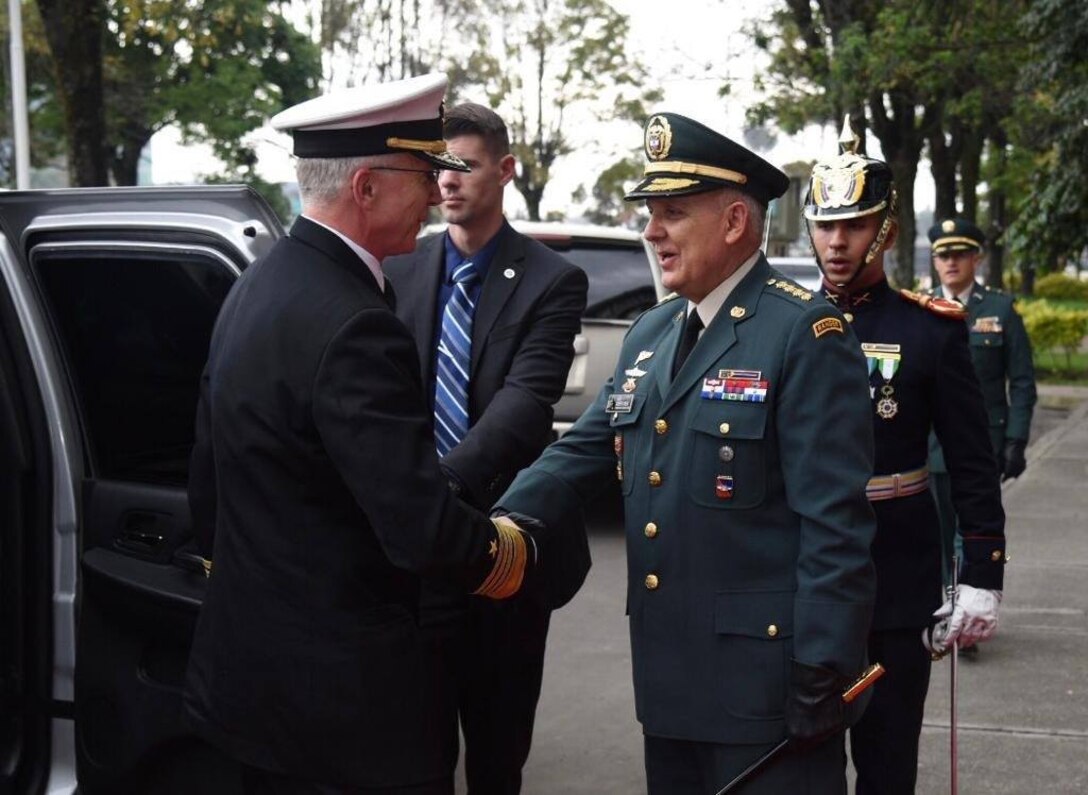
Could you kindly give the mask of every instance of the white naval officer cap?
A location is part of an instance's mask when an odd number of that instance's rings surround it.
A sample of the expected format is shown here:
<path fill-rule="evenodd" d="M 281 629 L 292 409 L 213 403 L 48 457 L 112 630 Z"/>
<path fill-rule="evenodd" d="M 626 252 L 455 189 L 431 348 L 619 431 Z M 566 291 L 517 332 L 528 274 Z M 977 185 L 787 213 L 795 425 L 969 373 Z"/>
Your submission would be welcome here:
<path fill-rule="evenodd" d="M 300 158 L 337 158 L 408 152 L 440 168 L 469 172 L 469 167 L 459 158 L 449 152 L 442 137 L 443 101 L 448 81 L 445 73 L 432 73 L 402 80 L 338 90 L 292 106 L 273 117 L 271 124 L 274 129 L 291 133 L 294 141 L 293 153 Z"/>

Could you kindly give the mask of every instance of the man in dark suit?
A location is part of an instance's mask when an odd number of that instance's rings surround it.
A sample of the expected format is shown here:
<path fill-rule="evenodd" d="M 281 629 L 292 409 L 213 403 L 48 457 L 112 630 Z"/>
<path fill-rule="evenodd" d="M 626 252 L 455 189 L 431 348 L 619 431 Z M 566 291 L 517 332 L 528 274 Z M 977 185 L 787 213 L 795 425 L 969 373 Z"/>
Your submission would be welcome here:
<path fill-rule="evenodd" d="M 503 191 L 514 175 L 515 164 L 503 119 L 489 109 L 469 102 L 447 111 L 443 129 L 449 150 L 467 163 L 472 172 L 444 171 L 439 180 L 447 231 L 421 241 L 415 253 L 387 261 L 385 271 L 398 293 L 398 313 L 416 338 L 428 397 L 435 412 L 435 434 L 443 468 L 461 499 L 487 510 L 520 470 L 535 461 L 550 440 L 554 404 L 562 394 L 586 300 L 587 278 L 581 270 L 541 244 L 514 231 L 503 216 Z M 521 770 L 529 753 L 536 705 L 540 692 L 550 612 L 567 601 L 581 585 L 589 566 L 588 545 L 582 524 L 576 516 L 557 528 L 549 544 L 548 560 L 561 564 L 544 575 L 545 592 L 501 603 L 427 593 L 423 621 L 452 647 L 461 726 L 465 739 L 465 771 L 470 795 L 517 795 L 521 786 Z M 458 429 L 443 399 L 459 389 L 446 383 L 445 347 L 457 344 L 443 338 L 458 273 L 466 269 L 473 275 L 465 290 L 469 345 L 464 429 Z"/>
<path fill-rule="evenodd" d="M 875 583 L 869 549 L 876 526 L 864 489 L 872 468 L 872 436 L 864 360 L 840 312 L 773 270 L 760 250 L 767 204 L 787 191 L 789 180 L 781 171 L 730 139 L 682 115 L 663 113 L 652 116 L 645 129 L 646 175 L 626 198 L 645 199 L 652 217 L 643 234 L 658 254 L 664 285 L 679 294 L 638 317 L 625 338 L 615 372 L 592 407 L 499 497 L 498 508 L 559 515 L 592 499 L 611 478 L 619 478 L 624 499 L 628 568 L 627 595 L 637 716 L 644 729 L 647 784 L 651 795 L 704 795 L 715 792 L 783 738 L 791 737 L 794 748 L 742 789 L 751 795 L 790 793 L 841 794 L 846 788 L 843 729 L 849 722 L 840 693 L 862 669 Z"/>
<path fill-rule="evenodd" d="M 380 269 L 384 257 L 412 250 L 421 223 L 438 198 L 436 169 L 466 169 L 441 141 L 440 105 L 447 81 L 441 74 L 326 95 L 286 110 L 272 124 L 293 133 L 304 212 L 286 237 L 239 278 L 219 313 L 203 378 L 191 472 L 190 499 L 195 530 L 213 564 L 195 635 L 186 682 L 186 712 L 197 733 L 241 762 L 248 793 L 402 793 L 449 795 L 455 758 L 445 731 L 448 704 L 438 656 L 417 626 L 422 575 L 461 591 L 500 599 L 516 594 L 533 552 L 532 540 L 511 523 L 498 524 L 457 501 L 438 465 L 412 337 L 393 313 L 393 295 Z"/>
<path fill-rule="evenodd" d="M 868 365 L 871 401 L 861 409 L 875 437 L 875 468 L 867 489 L 878 527 L 872 549 L 877 578 L 876 602 L 868 645 L 870 658 L 882 662 L 888 673 L 875 685 L 871 703 L 851 733 L 851 751 L 857 774 L 857 795 L 908 795 L 915 790 L 919 738 L 931 667 L 931 653 L 941 654 L 953 644 L 984 640 L 994 631 L 1002 589 L 1005 541 L 1000 491 L 977 379 L 970 365 L 962 308 L 956 303 L 889 287 L 883 269 L 884 256 L 897 239 L 896 196 L 892 172 L 887 163 L 856 153 L 859 142 L 846 121 L 841 153 L 815 163 L 804 210 L 816 258 L 824 275 L 823 292 L 842 311 L 859 339 Z M 953 612 L 951 599 L 942 603 L 940 532 L 934 502 L 928 490 L 927 453 L 931 429 L 946 449 L 954 502 L 964 529 L 964 561 Z M 935 612 L 948 620 L 936 642 L 928 642 Z"/>

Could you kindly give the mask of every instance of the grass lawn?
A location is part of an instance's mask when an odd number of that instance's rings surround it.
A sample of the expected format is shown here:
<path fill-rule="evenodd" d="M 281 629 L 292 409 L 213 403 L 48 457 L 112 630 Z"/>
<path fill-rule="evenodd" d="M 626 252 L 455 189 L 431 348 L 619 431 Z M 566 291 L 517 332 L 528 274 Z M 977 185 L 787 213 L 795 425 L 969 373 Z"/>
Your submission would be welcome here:
<path fill-rule="evenodd" d="M 1041 351 L 1036 352 L 1034 359 L 1037 381 L 1041 383 L 1056 384 L 1088 384 L 1088 351 L 1082 350 L 1067 356 L 1064 350 Z"/>

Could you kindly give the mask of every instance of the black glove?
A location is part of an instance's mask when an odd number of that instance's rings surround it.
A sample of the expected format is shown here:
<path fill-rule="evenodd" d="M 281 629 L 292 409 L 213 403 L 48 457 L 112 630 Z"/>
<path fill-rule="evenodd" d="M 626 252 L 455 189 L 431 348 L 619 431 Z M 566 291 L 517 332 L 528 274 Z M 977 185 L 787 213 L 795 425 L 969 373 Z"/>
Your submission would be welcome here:
<path fill-rule="evenodd" d="M 805 664 L 794 659 L 791 663 L 791 688 L 786 707 L 786 726 L 791 748 L 801 751 L 810 750 L 825 740 L 846 728 L 845 706 L 841 696 L 851 681 L 826 667 Z"/>
<path fill-rule="evenodd" d="M 1025 451 L 1026 447 L 1026 440 L 1018 439 L 1007 439 L 1004 447 L 1002 480 L 1019 477 L 1026 469 Z"/>

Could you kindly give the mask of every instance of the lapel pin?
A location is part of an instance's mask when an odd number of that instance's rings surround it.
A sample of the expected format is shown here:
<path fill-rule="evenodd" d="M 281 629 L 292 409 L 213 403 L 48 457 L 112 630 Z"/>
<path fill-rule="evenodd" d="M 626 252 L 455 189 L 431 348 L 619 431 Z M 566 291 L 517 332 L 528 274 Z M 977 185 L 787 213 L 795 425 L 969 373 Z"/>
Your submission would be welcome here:
<path fill-rule="evenodd" d="M 508 268 L 504 270 L 503 274 L 506 279 L 513 279 L 516 275 L 514 270 L 512 268 Z"/>

